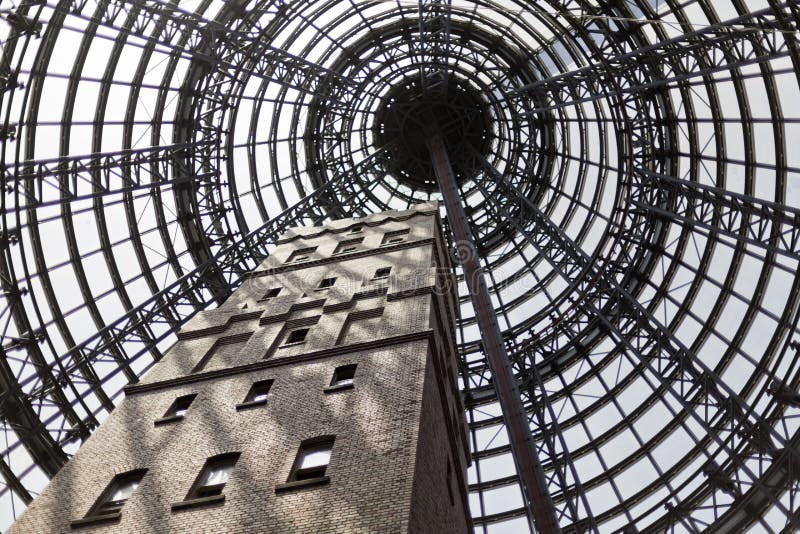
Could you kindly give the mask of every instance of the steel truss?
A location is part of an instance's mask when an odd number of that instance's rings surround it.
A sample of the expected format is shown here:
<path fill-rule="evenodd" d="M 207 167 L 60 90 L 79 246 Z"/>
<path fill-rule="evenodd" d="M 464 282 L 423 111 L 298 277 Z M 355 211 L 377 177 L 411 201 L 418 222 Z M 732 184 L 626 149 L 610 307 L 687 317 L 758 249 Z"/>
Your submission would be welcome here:
<path fill-rule="evenodd" d="M 748 497 L 748 506 L 731 520 L 723 514 L 737 502 L 716 504 L 715 524 L 693 524 L 693 528 L 736 529 L 760 519 L 760 515 L 770 502 L 783 508 L 777 497 L 782 493 L 800 491 L 794 467 L 800 456 L 800 432 L 784 418 L 795 414 L 785 412 L 786 404 L 772 402 L 763 413 L 758 413 L 719 377 L 724 365 L 715 371 L 684 345 L 618 282 L 625 274 L 625 266 L 615 262 L 595 262 L 556 225 L 512 185 L 487 164 L 486 173 L 495 189 L 489 190 L 477 180 L 482 193 L 492 203 L 495 220 L 502 221 L 501 213 L 525 212 L 532 226 L 528 231 L 512 218 L 511 223 L 569 282 L 575 284 L 573 305 L 580 313 L 601 323 L 621 346 L 626 358 L 636 358 L 650 379 L 658 380 L 663 391 L 677 399 L 685 413 L 675 413 L 676 422 L 692 416 L 707 433 L 696 437 L 698 453 L 709 454 L 704 468 L 698 474 L 709 476 L 710 469 L 721 492 Z M 525 344 L 524 357 L 529 360 L 528 367 L 534 366 L 551 353 L 553 346 L 530 339 Z M 686 502 L 673 503 L 671 494 L 662 502 L 672 511 L 666 521 L 692 521 L 692 507 Z M 773 371 L 765 370 L 761 395 L 767 394 L 771 384 L 787 387 Z M 723 451 L 723 458 L 732 465 L 726 469 L 714 461 L 718 453 L 708 453 L 709 440 Z M 528 399 L 537 405 L 531 410 L 540 419 L 547 407 L 539 407 L 541 396 Z M 796 529 L 791 510 L 783 509 L 789 522 L 785 528 Z M 705 501 L 702 491 L 690 498 L 695 506 Z M 529 382 L 541 390 L 534 373 Z M 708 485 L 702 489 L 710 493 L 714 486 Z M 562 492 L 567 493 L 572 488 L 562 486 Z M 726 525 L 723 520 L 736 521 L 733 525 Z M 560 436 L 544 439 L 547 444 Z M 747 464 L 759 466 L 755 472 Z M 773 219 L 761 223 L 776 224 Z"/>
<path fill-rule="evenodd" d="M 490 293 L 559 523 L 564 531 L 741 529 L 752 524 L 769 531 L 797 528 L 798 309 L 800 252 L 800 161 L 788 150 L 800 124 L 792 98 L 799 93 L 798 2 L 772 2 L 754 12 L 741 2 L 583 2 L 477 1 L 472 9 L 444 0 L 355 4 L 341 11 L 336 2 L 199 1 L 191 11 L 176 2 L 65 0 L 4 6 L 0 79 L 0 138 L 3 185 L 0 276 L 0 410 L 6 438 L 0 457 L 0 509 L 19 512 L 113 407 L 121 389 L 152 366 L 175 339 L 175 333 L 193 314 L 223 301 L 268 254 L 278 234 L 291 226 L 409 206 L 439 194 L 415 189 L 392 174 L 372 136 L 377 108 L 390 88 L 408 83 L 444 99 L 454 78 L 482 95 L 492 125 L 490 151 L 453 163 L 475 177 L 458 184 Z M 498 466 L 510 451 L 473 312 L 462 294 L 461 340 L 462 374 L 475 463 L 470 472 L 475 530 L 526 528 L 516 472 Z M 664 454 L 682 439 L 686 450 Z"/>

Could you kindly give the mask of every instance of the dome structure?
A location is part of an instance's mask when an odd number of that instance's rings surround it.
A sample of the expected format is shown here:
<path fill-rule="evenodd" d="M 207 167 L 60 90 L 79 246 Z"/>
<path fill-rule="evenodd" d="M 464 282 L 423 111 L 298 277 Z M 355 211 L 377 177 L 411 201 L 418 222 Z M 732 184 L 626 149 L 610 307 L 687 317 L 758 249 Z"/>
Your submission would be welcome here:
<path fill-rule="evenodd" d="M 125 385 L 139 380 L 175 341 L 178 329 L 197 311 L 217 306 L 272 249 L 286 228 L 442 200 L 425 140 L 434 127 L 448 153 L 475 246 L 464 252 L 453 238 L 453 255 L 478 258 L 524 406 L 559 527 L 565 531 L 792 531 L 798 528 L 800 285 L 800 59 L 798 2 L 631 0 L 622 1 L 436 0 L 265 1 L 259 0 L 28 0 L 0 5 L 0 144 L 2 155 L 0 415 L 2 419 L 0 514 L 10 523 L 115 406 Z M 459 270 L 461 378 L 471 442 L 470 503 L 476 533 L 528 532 L 530 520 L 473 307 Z"/>

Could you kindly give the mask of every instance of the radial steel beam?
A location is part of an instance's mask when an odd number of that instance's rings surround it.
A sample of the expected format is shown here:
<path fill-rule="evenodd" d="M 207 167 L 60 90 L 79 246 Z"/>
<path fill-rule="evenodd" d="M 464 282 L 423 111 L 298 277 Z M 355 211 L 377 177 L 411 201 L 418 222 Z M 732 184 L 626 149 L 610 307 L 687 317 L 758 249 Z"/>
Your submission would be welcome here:
<path fill-rule="evenodd" d="M 242 87 L 252 76 L 314 95 L 332 109 L 339 109 L 347 98 L 355 94 L 356 81 L 268 44 L 286 13 L 285 8 L 277 7 L 271 23 L 263 27 L 251 20 L 253 12 L 244 9 L 241 2 L 228 3 L 212 21 L 170 5 L 152 5 L 135 1 L 122 4 L 143 19 L 142 34 L 149 25 L 149 18 L 158 23 L 148 40 L 148 44 L 155 42 L 183 55 L 187 49 L 191 52 L 192 63 L 181 88 L 176 115 L 175 139 L 180 143 L 209 142 L 215 145 L 214 149 L 189 151 L 180 166 L 200 175 L 207 174 L 208 169 L 218 169 L 214 160 L 222 150 L 227 136 L 220 126 L 237 106 Z M 203 183 L 184 183 L 176 186 L 176 208 L 181 214 L 179 221 L 195 264 L 200 265 L 211 259 L 218 250 L 234 242 L 235 236 L 244 232 L 228 214 L 231 209 L 226 203 L 228 184 L 213 179 Z M 184 49 L 170 43 L 170 31 L 177 31 L 188 44 Z M 223 285 L 223 290 L 217 294 L 217 302 L 221 303 L 227 296 L 224 281 L 211 279 L 211 285 Z M 269 3 L 262 1 L 252 7 L 263 12 Z M 135 28 L 131 36 L 140 32 Z"/>
<path fill-rule="evenodd" d="M 785 142 L 796 119 L 776 92 L 797 67 L 798 2 L 772 1 L 768 10 L 720 23 L 712 0 L 663 7 L 644 0 L 592 3 L 550 0 L 530 5 L 525 20 L 537 19 L 525 32 L 491 13 L 493 8 L 454 11 L 452 43 L 443 38 L 441 16 L 449 0 L 422 0 L 383 11 L 370 2 L 331 18 L 328 5 L 262 1 L 198 2 L 195 14 L 175 1 L 127 0 L 67 0 L 55 3 L 22 2 L 15 20 L 0 63 L 0 97 L 6 123 L 0 125 L 3 148 L 14 192 L 8 194 L 0 244 L 17 238 L 3 285 L 10 311 L 27 314 L 29 324 L 4 337 L 5 356 L 35 417 L 7 426 L 29 443 L 48 432 L 56 445 L 43 443 L 46 456 L 79 428 L 68 417 L 73 407 L 84 423 L 102 391 L 116 392 L 128 354 L 143 363 L 140 348 L 151 347 L 147 362 L 160 359 L 159 344 L 208 298 L 210 288 L 228 291 L 227 274 L 239 268 L 227 253 L 207 279 L 181 278 L 242 237 L 298 198 L 354 167 L 349 134 L 367 131 L 354 111 L 379 98 L 381 74 L 423 66 L 431 83 L 449 52 L 454 72 L 470 76 L 498 113 L 501 174 L 551 217 L 556 195 L 569 206 L 560 221 L 574 244 L 586 247 L 590 228 L 607 227 L 598 247 L 609 255 L 589 260 L 635 297 L 644 288 L 656 292 L 647 309 L 665 308 L 664 325 L 703 318 L 691 350 L 699 354 L 702 339 L 715 334 L 726 342 L 718 369 L 745 359 L 773 377 L 787 358 L 779 348 L 796 323 L 800 219 L 779 203 L 791 192 Z M 600 284 L 591 285 L 593 274 L 564 254 L 561 242 L 529 228 L 536 223 L 501 199 L 492 206 L 471 202 L 468 212 L 483 266 L 511 359 L 515 366 L 536 361 L 543 376 L 554 404 L 580 388 L 548 361 L 574 362 L 599 340 L 627 338 L 606 355 L 591 354 L 580 363 L 598 367 L 585 380 L 600 380 L 604 364 L 631 356 L 663 366 L 667 374 L 640 405 L 625 404 L 626 421 L 588 438 L 588 444 L 569 450 L 577 460 L 633 427 L 648 404 L 661 403 L 669 387 L 731 421 L 749 416 L 736 410 L 725 416 L 721 399 L 690 360 L 663 358 L 646 325 Z M 711 507 L 696 508 L 737 475 L 736 458 L 716 453 L 719 464 L 692 493 L 673 491 L 679 468 L 656 463 L 658 489 L 642 487 L 595 516 L 598 522 L 639 513 L 645 500 L 664 506 L 654 492 L 668 490 L 675 504 L 647 527 L 652 531 L 680 524 L 694 530 Z M 89 257 L 103 254 L 124 310 L 138 310 L 129 323 L 114 324 L 80 356 L 81 366 L 53 372 L 66 383 L 44 384 L 33 377 L 42 352 L 50 367 L 89 334 L 71 330 L 63 315 L 101 310 L 93 301 Z M 355 182 L 359 200 L 339 208 L 336 195 L 349 199 L 352 190 L 338 186 L 291 216 L 298 224 L 324 216 L 343 217 L 354 204 L 375 211 L 400 207 L 418 197 L 388 180 L 374 188 L 387 195 L 370 196 L 371 176 Z M 214 145 L 192 158 L 164 156 L 139 175 L 116 158 L 101 169 L 74 154 L 115 154 L 115 124 L 123 127 L 120 148 L 131 151 L 142 128 L 149 129 L 154 152 L 166 141 L 189 146 Z M 20 140 L 58 126 L 32 110 L 49 109 L 52 90 L 42 79 L 69 78 L 60 128 L 58 158 L 28 174 L 42 160 L 32 136 L 28 148 L 15 152 Z M 56 202 L 83 298 L 76 301 L 54 294 L 56 263 L 48 260 L 46 225 L 57 221 Z M 767 496 L 755 485 L 750 499 L 741 493 L 750 480 L 745 476 L 714 510 L 730 509 L 729 530 L 749 518 Z M 236 193 L 233 146 L 247 145 L 257 215 L 252 218 Z M 263 99 L 268 86 L 273 127 L 259 132 L 262 121 L 252 120 L 249 141 L 235 119 L 242 102 Z M 82 41 L 70 76 L 52 72 L 65 66 L 46 61 L 65 33 Z M 770 318 L 776 324 L 760 360 L 743 341 L 755 315 Z M 603 388 L 603 398 L 557 421 L 565 430 L 621 397 L 625 381 Z M 119 243 L 133 245 L 139 266 L 122 265 L 111 236 L 123 204 L 131 231 Z M 489 404 L 490 373 L 483 357 L 468 362 L 465 383 L 480 375 L 470 399 Z M 709 183 L 725 184 L 724 173 L 743 168 L 745 197 L 699 185 L 704 164 L 710 162 Z M 94 125 L 72 112 L 85 84 L 100 83 Z M 777 269 L 794 278 L 786 304 L 764 296 Z M 776 205 L 751 198 L 762 169 L 775 174 Z M 763 270 L 752 292 L 737 289 L 742 260 L 754 258 Z M 91 203 L 101 243 L 88 252 L 76 217 L 89 216 Z M 626 468 L 623 461 L 581 481 L 589 495 Z M 719 318 L 732 300 L 745 305 L 736 332 L 728 335 Z M 729 276 L 718 281 L 709 266 L 719 248 L 732 248 Z M 101 79 L 92 64 L 99 39 L 115 43 Z M 741 125 L 744 156 L 738 157 L 738 136 L 714 127 L 715 145 L 703 146 L 708 125 Z M 539 453 L 558 512 L 562 503 L 551 455 Z M 753 398 L 769 403 L 763 385 L 736 392 L 762 416 L 770 417 Z M 761 486 L 779 486 L 789 463 L 773 459 L 774 476 L 757 470 Z M 773 123 L 775 164 L 765 156 L 757 125 Z M 519 213 L 521 226 L 544 250 L 530 255 L 528 241 L 509 227 L 508 214 Z M 479 467 L 474 489 L 481 504 L 485 488 L 516 484 L 516 477 L 482 481 Z M 109 96 L 122 85 L 128 94 L 128 111 L 120 122 Z M 764 100 L 743 83 L 756 78 L 766 86 L 769 113 L 746 103 Z M 600 195 L 610 187 L 631 199 L 606 213 Z M 648 455 L 663 438 L 643 441 L 626 458 L 627 466 Z M 708 284 L 721 294 L 706 317 L 697 307 Z M 521 361 L 512 347 L 534 331 L 532 355 Z M 536 421 L 530 426 L 538 448 L 556 431 Z M 156 210 L 152 228 L 137 225 L 143 200 Z M 483 516 L 478 525 L 520 516 L 526 511 L 518 509 Z M 591 302 L 618 326 L 613 333 L 589 314 Z M 520 383 L 523 406 L 541 404 L 540 393 Z M 664 428 L 673 430 L 689 422 L 686 410 L 677 409 Z M 270 171 L 255 162 L 261 141 L 270 147 Z M 701 432 L 684 458 L 707 457 Z M 537 285 L 509 299 L 509 284 L 527 279 Z M 677 274 L 693 277 L 684 299 L 674 290 Z M 705 246 L 696 263 L 682 252 L 695 239 Z M 189 229 L 186 246 L 167 231 L 175 222 Z M 154 90 L 160 91 L 149 122 L 140 114 Z M 8 468 L 22 481 L 32 468 L 9 460 Z M 686 181 L 670 182 L 678 163 L 687 166 Z M 168 213 L 176 189 L 185 191 L 176 214 Z M 548 285 L 559 276 L 572 280 L 557 294 Z M 81 146 L 81 128 L 92 127 L 93 145 Z M 510 275 L 497 268 L 514 255 L 519 260 Z M 549 301 L 524 314 L 538 291 Z M 509 452 L 505 446 L 475 453 L 478 458 Z M 127 64 L 140 51 L 137 73 L 129 78 Z M 149 72 L 163 58 L 160 87 Z M 297 163 L 304 143 L 308 181 Z M 110 337 L 119 335 L 121 358 L 115 358 Z M 670 132 L 687 136 L 667 144 L 659 139 Z M 162 268 L 170 273 L 162 284 L 151 274 Z M 478 197 L 472 184 L 463 184 L 461 194 Z M 277 162 L 279 156 L 292 162 L 290 175 Z M 162 294 L 166 280 L 186 280 Z M 502 422 L 493 418 L 479 420 L 482 429 Z M 184 85 L 181 76 L 187 65 L 194 78 Z M 476 342 L 463 345 L 467 358 L 474 354 Z M 534 116 L 553 105 L 562 113 Z M 666 268 L 663 277 L 653 276 L 657 262 Z M 277 129 L 278 119 L 291 126 L 288 134 Z M 146 293 L 137 290 L 139 276 L 148 283 Z M 249 79 L 255 94 L 238 90 Z M 300 132 L 305 111 L 314 119 Z M 0 387 L 0 400 L 17 390 Z M 95 322 L 97 333 L 106 326 L 105 316 Z M 349 29 L 349 14 L 363 16 Z M 107 316 L 110 325 L 126 311 Z M 138 305 L 155 294 L 161 301 Z M 640 363 L 631 381 L 645 373 Z M 550 270 L 545 255 L 559 264 Z"/>
<path fill-rule="evenodd" d="M 773 60 L 778 57 L 789 56 L 791 42 L 783 37 L 782 32 L 792 33 L 795 29 L 783 21 L 791 17 L 796 22 L 800 16 L 800 6 L 795 2 L 786 2 L 754 12 L 647 46 L 636 48 L 630 51 L 581 68 L 536 81 L 518 88 L 516 93 L 508 96 L 513 100 L 531 95 L 543 103 L 529 113 L 537 113 L 607 98 L 615 94 L 612 81 L 621 83 L 626 93 L 643 93 L 654 89 L 732 69 Z M 544 103 L 541 97 L 548 97 L 552 103 Z"/>
<path fill-rule="evenodd" d="M 115 30 L 121 36 L 148 40 L 165 50 L 203 66 L 208 73 L 215 71 L 222 74 L 241 75 L 241 65 L 247 65 L 251 69 L 247 73 L 319 95 L 333 97 L 345 88 L 353 88 L 353 82 L 324 67 L 269 44 L 269 28 L 253 27 L 247 19 L 256 12 L 265 11 L 263 1 L 253 8 L 245 10 L 231 2 L 225 7 L 225 24 L 219 20 L 210 20 L 172 4 L 137 0 L 125 0 L 118 2 L 83 2 L 79 8 L 69 12 L 70 16 L 102 22 L 103 26 Z M 177 35 L 187 42 L 184 48 L 173 43 Z M 132 27 L 123 26 L 122 22 L 129 18 L 133 19 Z M 97 10 L 90 16 L 86 13 L 93 4 Z M 284 10 L 275 7 L 275 16 L 280 17 Z M 339 85 L 335 90 L 331 85 Z"/>
<path fill-rule="evenodd" d="M 443 141 L 435 135 L 428 143 L 434 168 L 445 205 L 450 227 L 456 240 L 462 267 L 481 333 L 485 350 L 510 439 L 511 446 L 529 514 L 539 532 L 547 534 L 560 532 L 555 508 L 548 490 L 545 476 L 531 434 L 528 418 L 521 401 L 520 394 L 503 340 L 478 257 L 468 220 L 461 202 L 454 175 Z"/>
<path fill-rule="evenodd" d="M 106 328 L 72 347 L 58 358 L 55 363 L 42 362 L 35 369 L 48 373 L 49 379 L 36 380 L 37 376 L 19 381 L 19 390 L 7 390 L 0 392 L 0 406 L 11 397 L 39 405 L 43 399 L 64 397 L 63 388 L 87 380 L 80 372 L 99 360 L 108 359 L 113 351 L 119 352 L 129 363 L 136 361 L 177 330 L 199 310 L 207 308 L 214 302 L 213 294 L 222 288 L 210 287 L 211 280 L 221 279 L 226 281 L 225 291 L 231 292 L 268 254 L 267 245 L 273 242 L 290 227 L 323 221 L 334 208 L 328 204 L 328 199 L 335 198 L 339 208 L 358 214 L 364 212 L 361 203 L 364 190 L 374 187 L 378 180 L 369 184 L 358 181 L 377 169 L 383 151 L 377 151 L 352 170 L 311 193 L 258 228 L 225 247 L 210 260 L 199 266 L 109 324 Z M 71 411 L 70 402 L 55 403 L 61 410 L 37 423 L 30 433 L 49 437 L 45 429 Z M 91 414 L 88 422 L 75 417 L 64 424 L 85 435 L 84 426 L 94 427 L 94 418 Z M 146 337 L 141 334 L 142 325 L 158 326 L 158 334 Z M 69 390 L 81 402 L 93 392 L 89 391 L 82 394 Z M 100 378 L 105 382 L 122 370 L 118 367 L 114 372 Z M 219 273 L 219 276 L 208 276 L 209 272 Z"/>
<path fill-rule="evenodd" d="M 38 414 L 33 405 L 26 400 L 17 382 L 17 378 L 8 363 L 8 351 L 6 347 L 0 346 L 0 388 L 2 392 L 0 399 L 0 417 L 11 425 L 18 435 L 20 442 L 43 471 L 49 476 L 54 476 L 67 460 L 67 456 L 51 435 L 42 428 Z M 22 489 L 15 478 L 5 478 L 6 483 L 18 491 Z M 9 458 L 7 454 L 1 454 L 1 458 Z M 58 394 L 64 393 L 59 389 Z M 26 495 L 20 491 L 21 496 Z"/>
<path fill-rule="evenodd" d="M 637 168 L 633 173 L 632 205 L 666 219 L 700 228 L 795 259 L 800 261 L 800 210 L 789 205 L 766 200 L 750 195 Z"/>
<path fill-rule="evenodd" d="M 33 501 L 33 497 L 8 464 L 4 459 L 0 458 L 0 475 L 5 482 L 6 486 L 5 488 L 0 488 L 0 498 L 7 490 L 12 490 L 26 505 Z"/>
<path fill-rule="evenodd" d="M 171 164 L 177 156 L 192 148 L 201 148 L 209 142 L 198 142 L 158 146 L 76 156 L 69 156 L 40 160 L 22 161 L 15 165 L 0 163 L 0 168 L 5 178 L 6 186 L 19 193 L 18 209 L 29 210 L 45 206 L 115 195 L 149 188 L 170 186 L 198 179 L 195 175 L 181 174 L 172 171 Z"/>
<path fill-rule="evenodd" d="M 521 209 L 533 223 L 531 230 L 524 229 L 514 217 L 507 219 L 545 258 L 567 282 L 577 284 L 574 306 L 602 322 L 617 341 L 646 368 L 662 389 L 678 402 L 684 414 L 700 424 L 710 438 L 726 456 L 730 464 L 726 468 L 736 482 L 740 496 L 752 487 L 765 505 L 771 503 L 785 512 L 777 495 L 788 487 L 774 488 L 762 481 L 767 469 L 774 465 L 788 466 L 800 456 L 800 451 L 794 449 L 794 435 L 785 433 L 786 425 L 774 425 L 773 418 L 790 417 L 785 413 L 758 413 L 705 362 L 657 319 L 607 272 L 608 267 L 597 265 L 577 244 L 486 161 L 481 159 L 486 177 L 474 181 L 493 209 L 497 218 Z M 487 188 L 482 180 L 493 183 L 494 189 Z M 779 378 L 764 370 L 765 374 L 772 380 Z M 747 463 L 751 456 L 759 461 Z"/>
<path fill-rule="evenodd" d="M 539 361 L 534 356 L 519 358 L 519 353 L 532 352 L 531 348 L 523 343 L 519 344 L 515 340 L 509 343 L 512 353 L 517 353 L 513 359 L 520 362 L 521 374 L 526 376 L 521 385 L 531 404 L 535 423 L 542 436 L 537 456 L 545 464 L 549 462 L 554 473 L 550 480 L 560 487 L 562 499 L 560 507 L 554 503 L 558 511 L 558 517 L 568 520 L 573 525 L 581 524 L 585 527 L 578 531 L 591 531 L 597 533 L 598 529 L 588 499 L 572 457 L 567 440 L 562 431 L 558 415 L 551 401 L 544 381 L 538 368 Z"/>
<path fill-rule="evenodd" d="M 421 91 L 432 91 L 442 96 L 446 95 L 449 72 L 447 67 L 451 25 L 451 0 L 419 0 L 419 30 L 420 36 L 419 47 L 420 65 L 419 63 Z"/>

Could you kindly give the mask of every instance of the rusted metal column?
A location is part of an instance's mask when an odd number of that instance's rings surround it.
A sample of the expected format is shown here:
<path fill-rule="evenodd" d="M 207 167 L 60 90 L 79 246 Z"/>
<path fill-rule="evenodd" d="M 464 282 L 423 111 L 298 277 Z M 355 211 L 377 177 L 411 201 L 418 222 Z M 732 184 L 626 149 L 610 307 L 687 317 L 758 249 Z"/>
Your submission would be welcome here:
<path fill-rule="evenodd" d="M 443 141 L 437 136 L 433 136 L 428 142 L 430 153 L 451 228 L 458 245 L 459 256 L 477 319 L 494 384 L 503 414 L 503 419 L 509 434 L 512 453 L 515 460 L 529 516 L 534 522 L 537 531 L 543 534 L 560 533 L 555 510 L 531 434 L 527 416 L 523 406 L 513 372 L 479 261 L 469 223 L 463 208 L 452 168 Z"/>

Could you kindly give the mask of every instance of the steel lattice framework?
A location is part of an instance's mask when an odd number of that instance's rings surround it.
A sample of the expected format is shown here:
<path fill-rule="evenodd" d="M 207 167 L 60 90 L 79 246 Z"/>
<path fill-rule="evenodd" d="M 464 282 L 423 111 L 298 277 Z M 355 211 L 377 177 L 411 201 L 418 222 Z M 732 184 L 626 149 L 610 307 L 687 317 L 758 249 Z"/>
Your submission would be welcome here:
<path fill-rule="evenodd" d="M 800 528 L 800 309 L 800 2 L 730 0 L 610 0 L 606 1 L 454 0 L 1 0 L 0 137 L 3 188 L 0 228 L 0 424 L 0 516 L 12 521 L 120 400 L 122 388 L 144 374 L 176 340 L 176 331 L 196 312 L 220 304 L 272 250 L 272 244 L 287 227 L 395 209 L 442 197 L 413 141 L 428 112 L 438 115 L 477 253 L 508 355 L 556 520 L 563 531 L 793 531 Z M 470 501 L 476 532 L 528 532 L 529 516 L 476 318 L 462 275 L 458 338 L 463 359 L 461 378 L 471 436 Z M 416 103 L 418 93 L 438 98 L 433 108 Z"/>

